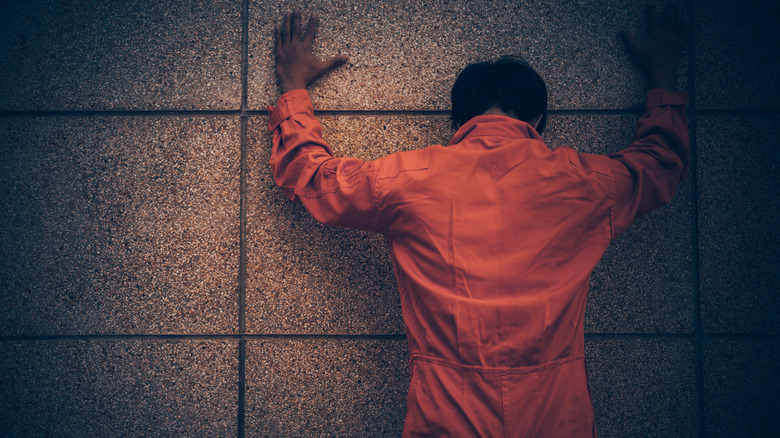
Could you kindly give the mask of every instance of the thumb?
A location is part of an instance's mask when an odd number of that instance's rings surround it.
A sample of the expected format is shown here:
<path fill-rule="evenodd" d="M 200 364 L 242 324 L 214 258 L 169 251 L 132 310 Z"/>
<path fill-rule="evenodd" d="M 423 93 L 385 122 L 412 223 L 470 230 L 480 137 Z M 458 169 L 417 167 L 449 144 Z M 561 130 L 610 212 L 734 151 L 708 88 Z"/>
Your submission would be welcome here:
<path fill-rule="evenodd" d="M 324 62 L 323 73 L 329 72 L 339 67 L 347 62 L 349 58 L 347 56 L 339 55 L 341 56 L 336 56 Z"/>

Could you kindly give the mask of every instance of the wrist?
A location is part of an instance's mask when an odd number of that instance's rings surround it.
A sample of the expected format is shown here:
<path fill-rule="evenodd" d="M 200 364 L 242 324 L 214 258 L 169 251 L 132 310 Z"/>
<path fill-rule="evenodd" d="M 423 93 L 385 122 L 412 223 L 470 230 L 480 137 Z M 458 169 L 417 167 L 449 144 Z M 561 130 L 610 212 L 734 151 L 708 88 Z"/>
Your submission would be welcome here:
<path fill-rule="evenodd" d="M 648 84 L 651 89 L 656 88 L 662 88 L 671 91 L 676 91 L 676 75 L 674 71 L 670 71 L 667 69 L 658 69 L 658 70 L 650 72 L 647 77 L 648 79 Z"/>
<path fill-rule="evenodd" d="M 676 81 L 674 77 L 649 77 L 648 82 L 650 89 L 659 88 L 664 89 L 670 91 L 676 91 Z"/>
<path fill-rule="evenodd" d="M 301 81 L 280 81 L 280 90 L 282 95 L 290 91 L 298 89 L 306 89 L 306 83 Z"/>

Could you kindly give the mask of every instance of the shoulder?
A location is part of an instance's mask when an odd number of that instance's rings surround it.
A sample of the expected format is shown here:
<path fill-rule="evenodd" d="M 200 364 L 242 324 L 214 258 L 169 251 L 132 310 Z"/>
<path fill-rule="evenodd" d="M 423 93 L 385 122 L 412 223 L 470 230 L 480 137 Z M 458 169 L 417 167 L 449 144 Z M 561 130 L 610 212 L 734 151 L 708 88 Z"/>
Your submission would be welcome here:
<path fill-rule="evenodd" d="M 432 156 L 441 150 L 445 149 L 442 145 L 434 145 L 419 149 L 408 151 L 403 151 L 394 153 L 377 160 L 380 165 L 380 170 L 377 178 L 396 178 L 401 172 L 426 170 L 429 168 Z"/>
<path fill-rule="evenodd" d="M 581 170 L 583 173 L 598 173 L 607 176 L 611 176 L 612 172 L 610 168 L 610 158 L 607 156 L 580 152 L 570 147 L 564 146 L 556 149 L 555 152 L 565 154 L 570 164 Z"/>

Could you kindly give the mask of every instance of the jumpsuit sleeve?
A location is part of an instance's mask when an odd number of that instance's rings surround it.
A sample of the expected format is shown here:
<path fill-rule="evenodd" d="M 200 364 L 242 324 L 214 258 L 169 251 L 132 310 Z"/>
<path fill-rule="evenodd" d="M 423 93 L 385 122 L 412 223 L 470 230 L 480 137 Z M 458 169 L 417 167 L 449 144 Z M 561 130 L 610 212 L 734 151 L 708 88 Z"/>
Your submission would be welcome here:
<path fill-rule="evenodd" d="M 688 170 L 689 154 L 689 139 L 687 118 L 685 112 L 688 95 L 683 92 L 672 92 L 660 89 L 651 89 L 647 95 L 646 111 L 639 121 L 632 142 L 628 148 L 608 156 L 608 164 L 614 179 L 615 189 L 615 201 L 612 222 L 613 238 L 629 228 L 635 219 L 669 202 L 672 198 L 678 184 L 686 178 Z"/>
<path fill-rule="evenodd" d="M 374 186 L 381 161 L 365 161 L 351 157 L 335 158 L 322 137 L 321 125 L 314 115 L 312 106 L 307 90 L 300 89 L 287 92 L 279 98 L 277 108 L 269 107 L 269 128 L 273 134 L 273 143 L 270 163 L 274 179 L 289 199 L 301 202 L 314 218 L 321 223 L 379 232 L 383 231 L 383 223 L 376 205 Z"/>

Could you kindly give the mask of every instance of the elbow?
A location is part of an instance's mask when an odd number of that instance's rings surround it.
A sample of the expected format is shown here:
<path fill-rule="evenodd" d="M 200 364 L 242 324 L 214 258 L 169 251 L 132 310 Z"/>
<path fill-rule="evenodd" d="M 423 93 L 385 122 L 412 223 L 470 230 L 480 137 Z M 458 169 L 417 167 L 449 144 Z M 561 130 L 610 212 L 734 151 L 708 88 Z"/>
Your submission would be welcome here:
<path fill-rule="evenodd" d="M 671 179 L 674 179 L 675 186 L 681 182 L 687 179 L 689 171 L 689 163 L 687 150 L 685 154 L 677 155 L 674 160 L 670 160 L 665 167 L 671 175 Z"/>
<path fill-rule="evenodd" d="M 683 181 L 683 180 L 687 179 L 689 172 L 689 154 L 687 149 L 684 154 L 685 155 L 681 156 L 680 171 L 680 177 L 679 181 Z"/>

